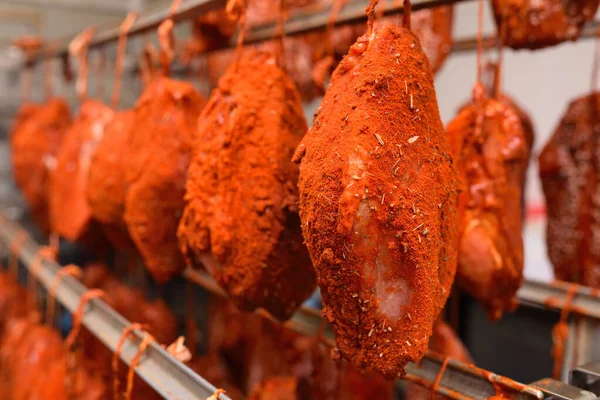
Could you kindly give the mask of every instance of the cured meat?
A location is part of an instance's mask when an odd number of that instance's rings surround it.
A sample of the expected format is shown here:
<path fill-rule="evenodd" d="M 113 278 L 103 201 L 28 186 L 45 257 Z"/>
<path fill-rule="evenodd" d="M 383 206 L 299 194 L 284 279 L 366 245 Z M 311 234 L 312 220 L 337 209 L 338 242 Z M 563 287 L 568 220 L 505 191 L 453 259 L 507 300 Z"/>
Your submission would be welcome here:
<path fill-rule="evenodd" d="M 514 109 L 493 98 L 488 97 L 480 83 L 475 85 L 474 92 L 474 101 L 460 111 L 458 115 L 447 127 L 451 148 L 462 181 L 467 186 L 459 197 L 459 259 L 456 279 L 459 286 L 481 302 L 491 319 L 498 319 L 504 311 L 513 309 L 517 306 L 516 292 L 522 281 L 523 257 L 522 224 L 522 194 L 529 153 L 526 136 L 518 114 Z"/>
<path fill-rule="evenodd" d="M 439 114 L 431 69 L 416 36 L 408 29 L 389 24 L 384 24 L 359 38 L 336 69 L 312 127 L 297 150 L 295 160 L 300 161 L 300 212 L 304 236 L 315 268 L 324 303 L 323 315 L 333 326 L 339 353 L 361 369 L 369 367 L 391 379 L 402 376 L 407 362 L 416 362 L 424 355 L 433 325 L 449 294 L 456 267 L 456 178 L 449 152 L 449 147 Z"/>
<path fill-rule="evenodd" d="M 569 40 L 577 40 L 585 23 L 592 20 L 600 4 L 600 0 L 491 0 L 495 19 L 498 30 L 503 32 L 505 45 L 514 49 L 537 49 L 557 44 Z M 506 27 L 501 27 L 504 22 Z"/>
<path fill-rule="evenodd" d="M 67 369 L 67 355 L 60 334 L 55 330 L 26 319 L 14 319 L 9 324 L 7 333 L 0 346 L 0 369 L 10 384 L 6 389 L 8 398 L 16 400 L 28 400 L 32 399 L 47 400 L 100 400 L 106 398 L 106 387 L 99 378 L 81 366 L 80 362 L 76 359 L 72 368 Z"/>
<path fill-rule="evenodd" d="M 411 14 L 411 29 L 418 38 L 425 53 L 429 61 L 433 74 L 437 73 L 451 51 L 453 42 L 452 33 L 454 11 L 452 6 L 442 6 L 420 10 Z"/>
<path fill-rule="evenodd" d="M 600 233 L 598 215 L 599 139 L 597 127 L 600 122 L 600 93 L 595 92 L 572 101 L 539 157 L 539 170 L 546 202 L 548 222 L 547 227 L 547 245 L 549 257 L 553 265 L 556 278 L 593 287 L 600 287 L 600 250 L 597 244 Z"/>
<path fill-rule="evenodd" d="M 467 349 L 449 325 L 445 323 L 442 319 L 438 319 L 434 325 L 433 334 L 428 345 L 430 350 L 442 355 L 461 362 L 473 365 L 473 361 Z M 405 398 L 412 400 L 429 400 L 431 397 L 431 389 L 423 387 L 414 383 L 409 382 L 406 388 Z M 435 399 L 442 400 L 448 399 L 447 397 L 438 394 Z"/>
<path fill-rule="evenodd" d="M 71 122 L 68 106 L 64 100 L 57 98 L 52 98 L 43 104 L 35 106 L 27 105 L 20 111 L 11 136 L 12 162 L 15 181 L 20 188 L 29 206 L 34 220 L 43 233 L 49 233 L 49 176 L 56 162 L 55 157 L 58 151 L 64 134 Z"/>
<path fill-rule="evenodd" d="M 5 273 L 0 273 L 0 341 L 1 341 L 5 331 L 6 326 L 12 319 L 25 317 L 30 310 L 27 304 L 25 291 L 15 280 Z"/>
<path fill-rule="evenodd" d="M 81 105 L 78 116 L 74 119 L 72 124 L 64 135 L 63 142 L 57 155 L 56 167 L 50 176 L 50 219 L 52 230 L 70 241 L 78 241 L 83 240 L 94 232 L 96 225 L 87 199 L 86 190 L 88 183 L 88 175 L 91 158 L 104 132 L 106 126 L 112 119 L 115 113 L 110 108 L 95 100 L 87 100 Z"/>
<path fill-rule="evenodd" d="M 134 114 L 132 110 L 116 112 L 105 128 L 104 134 L 90 160 L 87 189 L 87 198 L 94 218 L 101 223 L 106 236 L 117 249 L 135 254 L 136 250 L 125 225 L 124 218 L 124 206 L 127 187 L 125 177 L 128 157 L 131 150 L 128 146 L 129 132 L 133 128 Z M 115 64 L 115 73 L 112 104 L 112 109 L 117 110 L 119 103 L 123 59 L 126 48 L 126 33 L 135 19 L 135 14 L 129 14 L 123 22 L 120 29 L 121 33 L 119 38 L 117 58 Z"/>
<path fill-rule="evenodd" d="M 185 207 L 178 234 L 182 251 L 193 266 L 204 266 L 240 309 L 249 311 L 261 306 L 279 319 L 286 319 L 314 290 L 315 278 L 306 249 L 303 245 L 297 209 L 297 194 L 296 183 L 299 169 L 291 161 L 293 151 L 306 129 L 299 96 L 291 81 L 275 63 L 264 54 L 251 52 L 229 67 L 199 118 L 196 138 L 186 186 Z"/>
<path fill-rule="evenodd" d="M 155 79 L 143 93 L 135 107 L 129 145 L 137 150 L 129 156 L 129 165 L 126 172 L 128 190 L 125 199 L 125 221 L 129 232 L 152 276 L 159 282 L 165 282 L 182 270 L 184 263 L 178 248 L 176 233 L 184 205 L 185 183 L 192 147 L 192 139 L 196 126 L 196 121 L 205 101 L 190 83 L 175 81 L 163 76 Z"/>
<path fill-rule="evenodd" d="M 100 222 L 107 237 L 117 249 L 135 252 L 135 247 L 127 231 L 124 220 L 125 197 L 127 186 L 125 177 L 127 161 L 131 152 L 127 145 L 129 132 L 133 128 L 134 114 L 131 110 L 116 112 L 111 121 L 107 124 L 103 136 L 91 158 L 87 186 L 87 198 L 93 217 Z"/>

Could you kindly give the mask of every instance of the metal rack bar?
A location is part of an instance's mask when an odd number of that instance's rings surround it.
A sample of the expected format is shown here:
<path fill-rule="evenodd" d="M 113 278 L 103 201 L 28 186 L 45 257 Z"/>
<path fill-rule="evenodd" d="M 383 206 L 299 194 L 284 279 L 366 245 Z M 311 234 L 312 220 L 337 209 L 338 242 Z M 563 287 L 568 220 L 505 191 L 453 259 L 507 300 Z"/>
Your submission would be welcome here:
<path fill-rule="evenodd" d="M 285 32 L 286 36 L 291 36 L 306 33 L 311 31 L 323 29 L 327 26 L 331 8 L 328 8 L 314 12 L 300 12 L 294 15 L 285 22 Z M 340 11 L 336 19 L 335 26 L 367 21 L 365 8 L 368 2 L 362 1 L 352 1 L 345 4 Z M 253 29 L 247 34 L 244 43 L 251 43 L 277 38 L 278 33 L 276 24 L 267 24 Z M 412 0 L 412 10 L 417 11 L 423 9 L 464 2 L 469 0 Z M 392 5 L 384 7 L 384 15 L 388 16 L 402 13 L 404 8 L 401 1 L 393 0 Z"/>
<path fill-rule="evenodd" d="M 194 17 L 225 6 L 227 0 L 184 0 L 173 16 L 173 21 L 178 22 L 188 20 Z M 156 29 L 169 15 L 169 8 L 160 7 L 143 12 L 139 15 L 129 31 L 128 36 L 133 36 Z M 121 18 L 96 29 L 96 32 L 89 45 L 90 48 L 97 47 L 117 40 L 119 35 L 119 28 L 123 18 Z M 75 35 L 58 40 L 59 44 L 56 55 L 60 57 L 68 54 L 68 46 Z"/>
<path fill-rule="evenodd" d="M 315 30 L 324 29 L 327 25 L 331 7 L 313 12 L 300 11 L 287 20 L 285 24 L 286 35 L 296 35 Z M 178 22 L 202 15 L 208 12 L 225 6 L 226 0 L 185 0 L 173 16 L 174 21 Z M 156 29 L 168 15 L 169 9 L 161 8 L 141 13 L 131 28 L 128 35 L 132 36 Z M 335 25 L 342 25 L 356 22 L 367 21 L 364 9 L 367 4 L 366 0 L 356 0 L 345 4 L 339 12 Z M 118 20 L 96 29 L 96 33 L 89 44 L 90 48 L 100 46 L 118 40 L 119 28 L 122 20 Z M 246 36 L 245 43 L 253 43 L 275 38 L 278 34 L 276 25 L 272 22 L 250 30 Z M 471 0 L 412 0 L 412 8 L 416 11 L 422 9 L 463 2 Z M 75 35 L 60 40 L 56 56 L 63 56 L 68 54 L 68 45 Z M 401 2 L 396 0 L 393 5 L 385 8 L 384 15 L 390 15 L 402 13 L 403 9 Z M 229 45 L 235 46 L 235 37 Z"/>
<path fill-rule="evenodd" d="M 156 343 L 151 343 L 145 352 L 139 365 L 136 369 L 137 374 L 164 398 L 171 400 L 204 400 L 215 392 L 216 388 L 182 363 L 173 358 L 169 353 Z M 83 325 L 113 351 L 123 331 L 130 323 L 101 300 L 95 299 L 90 301 L 83 318 Z M 86 287 L 76 280 L 67 276 L 61 280 L 56 297 L 69 311 L 73 312 L 77 307 L 80 301 L 81 295 L 87 291 Z M 8 245 L 23 232 L 22 228 L 0 213 L 0 240 Z M 32 274 L 31 266 L 40 247 L 27 235 L 17 254 L 21 261 Z M 44 260 L 38 274 L 37 278 L 47 290 L 52 284 L 60 266 L 55 262 Z M 137 348 L 143 337 L 143 331 L 135 331 L 133 335 L 136 339 L 126 341 L 121 353 L 121 359 L 128 364 L 137 351 Z M 226 396 L 221 394 L 220 399 L 231 400 Z"/>
<path fill-rule="evenodd" d="M 495 386 L 499 386 L 507 393 L 514 394 L 516 400 L 533 399 L 543 399 L 544 395 L 542 391 L 536 388 L 516 382 L 510 379 L 476 367 L 450 359 L 438 388 L 439 393 L 448 397 L 459 400 L 472 399 L 486 399 L 496 394 Z M 439 372 L 444 358 L 430 351 L 419 364 L 408 364 L 406 368 L 407 375 L 405 379 L 415 382 L 426 387 L 431 387 Z M 288 321 L 284 322 L 284 326 L 301 334 L 315 336 L 323 321 L 318 310 L 303 306 L 296 311 Z M 207 290 L 219 296 L 225 296 L 225 293 L 206 272 L 188 269 L 183 273 L 186 279 L 203 287 Z M 334 343 L 333 332 L 328 324 L 323 335 L 330 344 Z M 273 319 L 269 314 L 259 310 L 258 314 Z"/>
<path fill-rule="evenodd" d="M 560 281 L 556 281 L 549 284 L 541 282 L 525 281 L 519 290 L 517 294 L 520 303 L 540 308 L 548 308 L 556 310 L 561 310 L 565 302 L 567 294 L 570 289 L 574 284 Z M 600 289 L 591 288 L 577 285 L 574 297 L 569 308 L 572 313 L 581 315 L 597 319 L 600 319 Z"/>

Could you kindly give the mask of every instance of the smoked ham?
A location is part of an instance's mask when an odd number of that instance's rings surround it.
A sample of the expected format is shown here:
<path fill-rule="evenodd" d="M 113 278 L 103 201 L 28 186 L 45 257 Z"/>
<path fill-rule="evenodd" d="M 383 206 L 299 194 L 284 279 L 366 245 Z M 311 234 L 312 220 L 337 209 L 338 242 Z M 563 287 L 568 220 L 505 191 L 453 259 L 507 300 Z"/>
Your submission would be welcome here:
<path fill-rule="evenodd" d="M 523 252 L 522 228 L 523 224 L 522 195 L 526 170 L 530 151 L 523 126 L 517 112 L 502 102 L 488 96 L 482 85 L 478 83 L 474 89 L 474 99 L 471 104 L 463 108 L 447 128 L 451 147 L 461 180 L 465 187 L 459 198 L 459 259 L 456 279 L 459 286 L 481 302 L 492 320 L 498 319 L 504 311 L 512 310 L 517 306 L 516 292 L 522 282 Z"/>
<path fill-rule="evenodd" d="M 52 230 L 70 241 L 79 241 L 91 234 L 96 227 L 86 193 L 86 187 L 88 183 L 88 175 L 91 158 L 104 132 L 106 126 L 115 114 L 110 108 L 95 100 L 87 100 L 81 105 L 78 116 L 74 119 L 72 124 L 64 135 L 63 142 L 57 155 L 56 167 L 51 175 L 50 184 L 50 219 Z"/>
<path fill-rule="evenodd" d="M 125 198 L 125 211 L 124 218 L 129 232 L 149 271 L 158 282 L 165 282 L 180 272 L 185 266 L 178 247 L 176 233 L 184 205 L 185 183 L 192 150 L 192 139 L 196 126 L 196 121 L 205 101 L 190 83 L 177 81 L 164 77 L 159 77 L 151 82 L 138 101 L 134 110 L 133 123 L 134 128 L 130 132 L 129 146 L 137 151 L 130 154 L 126 176 L 128 188 Z"/>
<path fill-rule="evenodd" d="M 503 36 L 504 45 L 516 49 L 537 49 L 557 44 L 569 40 L 577 40 L 585 24 L 592 20 L 600 4 L 600 0 L 491 0 L 495 19 L 498 30 Z"/>
<path fill-rule="evenodd" d="M 433 74 L 438 72 L 452 49 L 453 40 L 452 33 L 454 15 L 453 6 L 441 6 L 420 10 L 411 14 L 411 29 L 418 38 L 425 53 L 429 61 Z"/>
<path fill-rule="evenodd" d="M 56 163 L 56 155 L 64 135 L 70 124 L 71 120 L 69 108 L 64 100 L 57 98 L 53 98 L 37 106 L 25 105 L 17 116 L 17 120 L 11 136 L 12 162 L 14 177 L 26 200 L 31 211 L 33 219 L 43 233 L 49 233 L 50 226 L 49 215 L 49 183 L 51 171 Z"/>
<path fill-rule="evenodd" d="M 403 376 L 406 363 L 419 361 L 425 353 L 433 325 L 449 294 L 456 268 L 456 180 L 446 135 L 440 119 L 431 69 L 417 37 L 408 29 L 389 24 L 384 24 L 359 38 L 336 69 L 312 127 L 296 151 L 295 160 L 300 162 L 300 212 L 304 236 L 315 268 L 324 306 L 323 315 L 333 326 L 336 338 L 336 351 L 361 369 L 369 367 L 391 379 Z"/>
<path fill-rule="evenodd" d="M 249 310 L 262 307 L 278 318 L 285 319 L 311 294 L 315 286 L 315 278 L 306 249 L 303 245 L 297 209 L 297 187 L 298 167 L 291 162 L 293 151 L 306 129 L 299 96 L 292 82 L 274 62 L 273 58 L 261 53 L 251 52 L 229 67 L 199 118 L 194 149 L 186 183 L 185 208 L 178 233 L 182 252 L 194 267 L 204 266 L 240 309 Z"/>
<path fill-rule="evenodd" d="M 600 251 L 596 244 L 600 234 L 597 199 L 599 168 L 598 151 L 600 134 L 597 128 L 600 123 L 600 93 L 595 92 L 572 101 L 539 157 L 539 170 L 546 202 L 548 220 L 547 229 L 547 247 L 549 257 L 553 265 L 556 278 L 598 288 L 600 287 Z"/>
<path fill-rule="evenodd" d="M 123 59 L 126 48 L 126 33 L 135 19 L 135 13 L 130 13 L 123 22 L 120 29 L 117 58 L 115 64 L 115 74 L 112 103 L 112 107 L 115 112 L 112 119 L 106 126 L 104 134 L 90 160 L 87 189 L 86 194 L 93 216 L 101 225 L 106 236 L 117 250 L 136 254 L 136 250 L 127 230 L 124 220 L 125 196 L 127 188 L 125 176 L 128 165 L 127 161 L 131 150 L 128 145 L 129 133 L 133 127 L 134 114 L 132 110 L 117 111 L 119 103 Z"/>

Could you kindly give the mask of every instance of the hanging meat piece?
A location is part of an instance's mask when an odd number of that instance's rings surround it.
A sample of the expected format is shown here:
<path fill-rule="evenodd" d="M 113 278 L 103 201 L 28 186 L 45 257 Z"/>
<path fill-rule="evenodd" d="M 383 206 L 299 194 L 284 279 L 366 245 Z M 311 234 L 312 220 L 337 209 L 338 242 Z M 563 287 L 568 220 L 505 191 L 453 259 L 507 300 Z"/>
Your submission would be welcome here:
<path fill-rule="evenodd" d="M 100 223 L 107 237 L 117 249 L 129 252 L 136 252 L 135 247 L 127 231 L 124 220 L 125 197 L 127 186 L 125 177 L 127 168 L 127 161 L 131 153 L 128 144 L 129 132 L 133 128 L 134 114 L 131 110 L 116 113 L 112 119 L 107 125 L 102 139 L 99 143 L 92 157 L 88 175 L 87 198 L 94 218 Z"/>
<path fill-rule="evenodd" d="M 425 53 L 429 61 L 433 74 L 437 73 L 452 50 L 453 38 L 452 39 L 453 17 L 454 13 L 453 6 L 440 6 L 421 10 L 414 12 L 411 16 L 411 29 L 418 38 Z"/>
<path fill-rule="evenodd" d="M 55 157 L 57 153 L 63 136 L 71 121 L 70 114 L 67 104 L 61 99 L 54 98 L 40 105 L 25 107 L 18 117 L 11 138 L 13 172 L 16 183 L 20 188 L 29 206 L 34 220 L 43 233 L 49 233 L 48 191 L 50 172 L 56 161 Z"/>
<path fill-rule="evenodd" d="M 312 127 L 297 150 L 295 160 L 300 161 L 300 207 L 303 232 L 315 268 L 324 303 L 323 315 L 333 324 L 338 352 L 361 369 L 369 367 L 391 379 L 402 376 L 407 362 L 418 362 L 425 353 L 433 325 L 449 294 L 456 267 L 456 197 L 455 177 L 446 136 L 440 119 L 430 66 L 415 35 L 407 29 L 384 23 L 357 41 L 336 69 Z"/>
<path fill-rule="evenodd" d="M 314 290 L 315 278 L 306 249 L 303 245 L 297 209 L 297 192 L 296 185 L 298 168 L 290 161 L 295 147 L 306 130 L 299 96 L 291 81 L 272 59 L 263 54 L 251 52 L 229 67 L 199 118 L 196 139 L 186 187 L 185 208 L 178 233 L 182 251 L 194 267 L 204 266 L 240 309 L 249 311 L 261 306 L 279 319 L 287 319 Z"/>
<path fill-rule="evenodd" d="M 596 92 L 576 99 L 572 101 L 539 158 L 540 175 L 546 202 L 548 220 L 547 229 L 547 245 L 549 257 L 553 265 L 556 278 L 593 287 L 600 287 L 600 250 L 597 245 L 600 233 L 598 217 L 598 182 L 600 163 L 598 159 L 599 139 L 598 124 L 600 124 L 600 93 Z"/>
<path fill-rule="evenodd" d="M 6 326 L 12 319 L 24 317 L 31 311 L 27 303 L 25 290 L 11 277 L 5 273 L 0 273 L 0 342 L 2 339 Z"/>
<path fill-rule="evenodd" d="M 474 101 L 460 111 L 458 115 L 447 127 L 451 148 L 462 181 L 466 186 L 459 198 L 459 264 L 456 279 L 461 288 L 481 302 L 492 320 L 498 319 L 504 311 L 512 310 L 517 306 L 516 292 L 522 282 L 523 254 L 522 227 L 523 223 L 522 204 L 522 194 L 529 155 L 529 150 L 525 133 L 517 112 L 496 99 L 488 97 L 480 83 L 475 85 L 474 92 Z"/>
<path fill-rule="evenodd" d="M 184 263 L 178 248 L 176 233 L 184 205 L 185 183 L 192 146 L 192 139 L 196 126 L 196 121 L 205 101 L 192 85 L 186 82 L 175 81 L 165 77 L 159 77 L 152 82 L 139 99 L 134 111 L 133 122 L 134 127 L 130 132 L 129 147 L 137 150 L 130 155 L 126 175 L 128 189 L 125 199 L 125 221 L 129 232 L 152 276 L 159 282 L 166 282 L 183 269 Z"/>
<path fill-rule="evenodd" d="M 495 19 L 498 30 L 504 32 L 504 45 L 516 49 L 537 49 L 557 44 L 569 40 L 578 40 L 584 25 L 592 20 L 600 4 L 600 0 L 491 0 Z M 502 28 L 503 22 L 507 26 Z"/>
<path fill-rule="evenodd" d="M 100 379 L 91 372 L 82 367 L 80 360 L 76 358 L 69 363 L 71 367 L 67 369 L 67 355 L 60 334 L 54 330 L 28 319 L 13 319 L 8 326 L 7 333 L 0 345 L 0 369 L 10 385 L 6 389 L 7 397 L 14 400 L 97 400 L 106 399 L 106 387 Z"/>
<path fill-rule="evenodd" d="M 126 189 L 125 171 L 127 170 L 127 161 L 131 150 L 128 146 L 129 132 L 133 128 L 134 114 L 132 110 L 116 112 L 113 118 L 107 125 L 103 136 L 91 158 L 88 179 L 87 196 L 94 218 L 100 222 L 107 237 L 116 249 L 137 255 L 137 252 L 124 223 L 124 208 Z M 115 67 L 114 85 L 112 96 L 112 108 L 116 111 L 119 105 L 123 63 L 126 47 L 127 32 L 135 20 L 137 14 L 129 13 L 121 25 Z"/>
<path fill-rule="evenodd" d="M 63 142 L 57 155 L 56 167 L 51 175 L 50 184 L 50 219 L 52 230 L 70 241 L 80 241 L 93 232 L 96 227 L 86 193 L 86 187 L 88 183 L 88 175 L 91 158 L 102 137 L 106 126 L 115 114 L 110 108 L 97 101 L 89 100 L 82 104 L 78 115 L 64 135 Z"/>

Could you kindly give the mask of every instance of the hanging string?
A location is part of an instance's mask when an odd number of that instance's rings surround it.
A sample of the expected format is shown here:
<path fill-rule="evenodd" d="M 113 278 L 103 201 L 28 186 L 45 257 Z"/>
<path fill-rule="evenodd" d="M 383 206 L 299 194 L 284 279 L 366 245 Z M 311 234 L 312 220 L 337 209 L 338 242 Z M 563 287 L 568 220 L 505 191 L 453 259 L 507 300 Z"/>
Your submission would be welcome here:
<path fill-rule="evenodd" d="M 246 0 L 228 0 L 226 6 L 226 12 L 229 18 L 238 22 L 238 29 L 239 33 L 237 38 L 235 59 L 236 63 L 240 60 L 243 47 L 243 43 L 246 29 L 246 18 L 247 4 Z"/>
<path fill-rule="evenodd" d="M 507 23 L 507 15 L 506 10 L 502 14 L 500 32 L 500 36 L 498 39 L 498 58 L 497 65 L 495 71 L 494 82 L 492 96 L 497 99 L 499 97 L 501 90 L 501 80 L 503 63 L 504 55 L 504 45 L 506 38 L 508 21 Z M 508 6 L 504 3 L 503 7 L 505 8 Z"/>
<path fill-rule="evenodd" d="M 119 389 L 120 385 L 119 368 L 119 359 L 122 348 L 124 344 L 128 337 L 132 334 L 134 330 L 142 330 L 143 326 L 138 323 L 132 323 L 124 329 L 113 354 L 112 362 L 111 364 L 113 376 L 113 400 L 119 400 Z"/>
<path fill-rule="evenodd" d="M 56 293 L 60 284 L 65 276 L 70 276 L 75 278 L 80 279 L 82 275 L 82 271 L 78 266 L 73 264 L 68 265 L 63 267 L 57 272 L 55 277 L 48 291 L 48 296 L 46 302 L 45 319 L 47 326 L 51 327 L 54 326 L 55 313 L 56 305 Z"/>
<path fill-rule="evenodd" d="M 23 37 L 12 42 L 13 45 L 21 49 L 24 54 L 24 68 L 21 75 L 22 82 L 21 89 L 22 103 L 30 102 L 32 95 L 33 75 L 34 61 L 37 54 L 43 43 L 38 37 L 32 36 L 34 37 Z"/>
<path fill-rule="evenodd" d="M 30 272 L 28 277 L 27 288 L 27 300 L 29 309 L 37 309 L 37 280 L 40 274 L 41 268 L 44 260 L 54 260 L 56 256 L 52 248 L 46 246 L 42 246 L 35 254 L 30 266 Z"/>
<path fill-rule="evenodd" d="M 226 391 L 223 389 L 216 389 L 216 390 L 211 396 L 206 399 L 209 400 L 219 400 L 220 394 L 226 394 Z"/>
<path fill-rule="evenodd" d="M 128 372 L 127 381 L 127 385 L 126 389 L 125 400 L 131 400 L 133 388 L 134 381 L 135 369 L 139 363 L 144 352 L 151 342 L 154 342 L 155 340 L 151 335 L 146 332 L 142 340 L 139 347 L 138 351 L 132 359 L 130 365 Z"/>
<path fill-rule="evenodd" d="M 368 19 L 367 22 L 367 31 L 366 33 L 367 37 L 371 37 L 373 33 L 373 29 L 375 18 L 375 8 L 378 4 L 378 0 L 370 0 L 369 5 L 366 7 L 365 11 Z"/>
<path fill-rule="evenodd" d="M 158 26 L 158 37 L 161 49 L 160 57 L 164 75 L 167 76 L 170 74 L 170 66 L 175 56 L 175 50 L 176 44 L 173 29 L 174 26 L 173 17 L 175 13 L 181 4 L 181 0 L 174 0 L 171 5 L 168 17 Z"/>
<path fill-rule="evenodd" d="M 93 28 L 88 28 L 71 41 L 69 45 L 69 53 L 78 59 L 78 67 L 79 69 L 76 84 L 76 91 L 80 101 L 82 102 L 86 99 L 87 93 L 88 65 L 87 52 L 89 44 L 95 32 Z"/>
<path fill-rule="evenodd" d="M 447 367 L 448 362 L 450 358 L 447 356 L 444 358 L 435 380 L 432 386 L 431 387 L 431 393 L 430 400 L 435 400 L 436 398 L 436 394 L 438 390 L 441 380 L 445 371 Z"/>
<path fill-rule="evenodd" d="M 560 379 L 560 375 L 562 367 L 565 351 L 564 346 L 569 334 L 569 328 L 567 322 L 568 317 L 571 310 L 571 304 L 577 292 L 579 286 L 576 284 L 571 284 L 566 295 L 564 303 L 561 310 L 559 322 L 553 327 L 552 332 L 553 343 L 552 352 L 554 359 L 553 373 L 552 375 L 553 379 Z"/>
<path fill-rule="evenodd" d="M 115 70 L 111 104 L 113 109 L 117 109 L 119 105 L 121 85 L 122 81 L 123 63 L 127 42 L 127 35 L 138 15 L 136 12 L 130 12 L 125 18 L 120 27 L 115 64 Z"/>
<path fill-rule="evenodd" d="M 73 314 L 73 326 L 70 332 L 65 341 L 64 345 L 67 353 L 71 353 L 74 344 L 81 330 L 81 328 L 85 306 L 88 302 L 94 299 L 99 298 L 105 298 L 105 292 L 99 289 L 91 289 L 84 293 L 81 297 L 80 302 L 76 310 Z"/>
<path fill-rule="evenodd" d="M 600 61 L 600 23 L 597 29 L 596 36 L 594 53 L 593 58 L 592 73 L 591 86 L 591 90 L 593 94 L 597 91 L 598 79 L 598 73 Z"/>
<path fill-rule="evenodd" d="M 12 276 L 14 280 L 17 280 L 18 274 L 18 267 L 19 255 L 21 248 L 28 236 L 27 232 L 22 229 L 17 232 L 14 238 L 10 243 L 9 248 L 9 255 L 8 266 L 9 276 Z"/>
<path fill-rule="evenodd" d="M 403 20 L 402 25 L 405 29 L 410 30 L 411 28 L 411 11 L 412 7 L 411 2 L 410 0 L 404 0 L 403 15 Z"/>
<path fill-rule="evenodd" d="M 478 0 L 478 23 L 477 46 L 477 70 L 476 81 L 481 84 L 482 70 L 482 64 L 483 42 L 483 0 Z"/>

